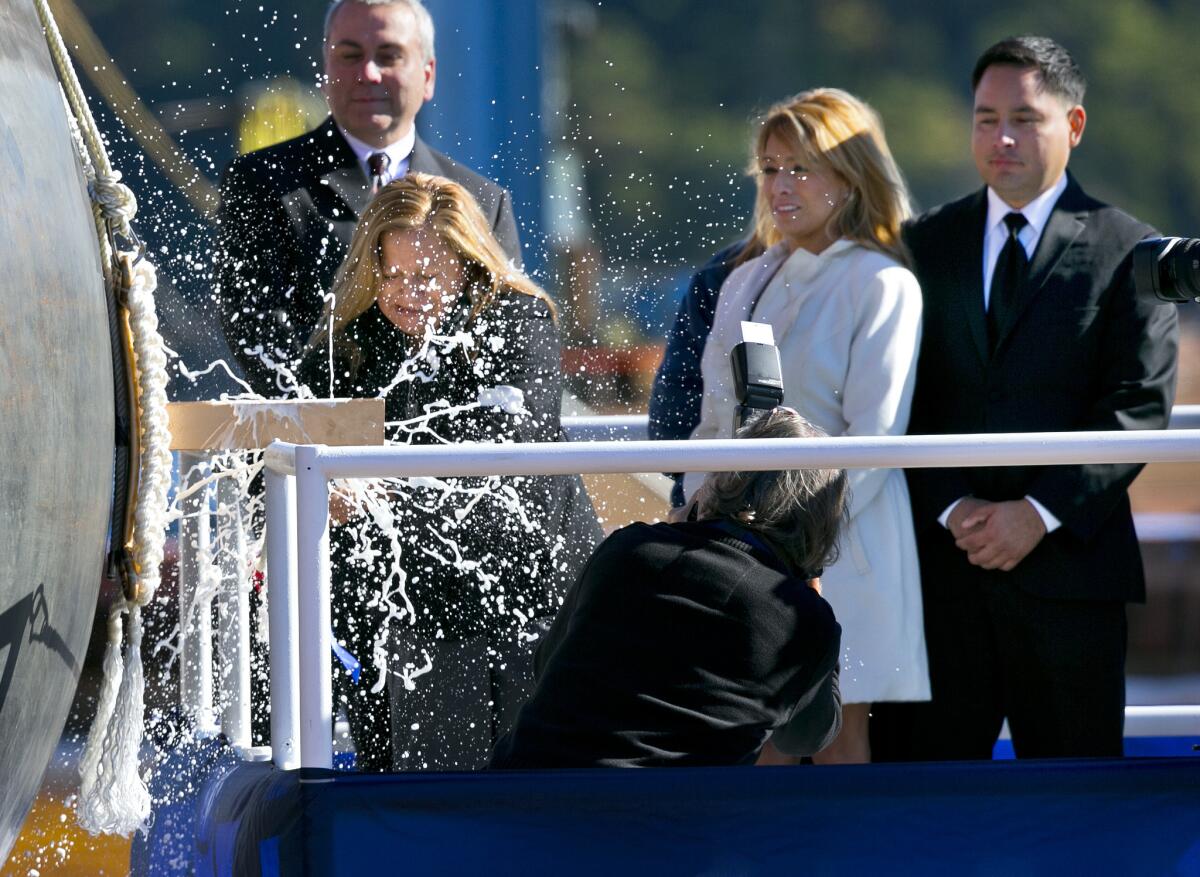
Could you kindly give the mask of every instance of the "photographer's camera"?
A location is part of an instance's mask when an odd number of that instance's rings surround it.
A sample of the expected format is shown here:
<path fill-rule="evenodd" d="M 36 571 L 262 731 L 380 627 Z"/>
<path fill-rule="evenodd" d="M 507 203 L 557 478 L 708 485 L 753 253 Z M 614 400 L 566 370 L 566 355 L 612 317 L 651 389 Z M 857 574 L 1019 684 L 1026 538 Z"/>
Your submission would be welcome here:
<path fill-rule="evenodd" d="M 1172 237 L 1146 239 L 1137 244 L 1133 253 L 1133 273 L 1137 294 L 1146 299 L 1155 298 L 1164 302 L 1180 304 L 1192 300 L 1200 302 L 1200 239 Z"/>
<path fill-rule="evenodd" d="M 780 354 L 775 344 L 770 324 L 741 322 L 743 341 L 736 345 L 731 352 L 731 361 L 734 389 L 737 402 L 734 417 L 734 432 L 751 418 L 782 403 L 784 395 Z"/>

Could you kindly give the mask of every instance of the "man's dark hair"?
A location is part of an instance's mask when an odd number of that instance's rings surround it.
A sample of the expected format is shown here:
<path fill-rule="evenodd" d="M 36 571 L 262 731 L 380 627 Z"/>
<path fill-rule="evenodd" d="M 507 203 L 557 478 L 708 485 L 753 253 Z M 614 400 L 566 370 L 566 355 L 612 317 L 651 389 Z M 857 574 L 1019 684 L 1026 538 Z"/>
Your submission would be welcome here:
<path fill-rule="evenodd" d="M 1070 53 L 1051 38 L 1033 35 L 1021 35 L 1007 38 L 993 45 L 982 54 L 976 64 L 972 76 L 972 91 L 976 90 L 985 72 L 989 67 L 998 65 L 1037 69 L 1041 79 L 1043 90 L 1065 99 L 1073 105 L 1082 104 L 1087 86 L 1086 78 Z"/>
<path fill-rule="evenodd" d="M 705 518 L 727 519 L 755 532 L 769 543 L 795 574 L 807 578 L 819 576 L 822 568 L 831 565 L 838 557 L 838 536 L 848 517 L 849 490 L 846 472 L 841 469 L 796 469 L 777 471 L 720 472 L 710 474 L 697 494 L 700 515 Z M 737 438 L 804 438 L 827 437 L 825 433 L 790 408 L 778 407 L 748 421 L 736 434 Z"/>

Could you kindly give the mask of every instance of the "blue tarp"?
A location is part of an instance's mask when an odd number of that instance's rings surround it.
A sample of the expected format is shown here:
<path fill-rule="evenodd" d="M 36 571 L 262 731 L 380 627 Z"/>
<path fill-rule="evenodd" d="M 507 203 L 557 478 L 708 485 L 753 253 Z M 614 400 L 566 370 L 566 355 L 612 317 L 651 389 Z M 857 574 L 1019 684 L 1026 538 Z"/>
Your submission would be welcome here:
<path fill-rule="evenodd" d="M 319 771 L 279 772 L 269 765 L 245 765 L 215 774 L 202 797 L 209 803 L 197 826 L 197 875 L 522 874 L 671 874 L 736 875 L 961 874 L 965 875 L 1200 874 L 1200 758 L 825 767 L 567 771 L 520 773 L 362 775 Z"/>

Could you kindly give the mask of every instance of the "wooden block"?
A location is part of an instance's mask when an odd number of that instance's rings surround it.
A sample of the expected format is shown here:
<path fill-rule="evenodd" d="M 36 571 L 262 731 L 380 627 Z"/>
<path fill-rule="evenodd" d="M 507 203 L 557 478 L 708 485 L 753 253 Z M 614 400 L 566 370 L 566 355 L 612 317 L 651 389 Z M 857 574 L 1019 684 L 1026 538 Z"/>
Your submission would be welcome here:
<path fill-rule="evenodd" d="M 263 449 L 276 439 L 296 443 L 336 445 L 379 445 L 384 443 L 385 401 L 381 399 L 353 399 L 178 402 L 167 404 L 172 438 L 172 450 L 214 451 Z"/>

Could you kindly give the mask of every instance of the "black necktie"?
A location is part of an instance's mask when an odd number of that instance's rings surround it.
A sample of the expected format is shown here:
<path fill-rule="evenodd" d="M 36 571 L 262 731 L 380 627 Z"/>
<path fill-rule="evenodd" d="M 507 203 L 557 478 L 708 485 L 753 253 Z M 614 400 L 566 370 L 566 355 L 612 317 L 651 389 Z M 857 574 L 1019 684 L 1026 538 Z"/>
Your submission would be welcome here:
<path fill-rule="evenodd" d="M 367 159 L 368 170 L 370 175 L 371 189 L 371 194 L 375 196 L 385 184 L 384 175 L 390 163 L 390 157 L 385 153 L 381 152 L 377 152 L 369 155 Z"/>
<path fill-rule="evenodd" d="M 995 265 L 990 289 L 987 322 L 989 349 L 994 353 L 1002 328 L 1006 325 L 1019 299 L 1019 294 L 1027 279 L 1028 269 L 1028 258 L 1024 247 L 1019 239 L 1019 233 L 1028 223 L 1022 213 L 1010 212 L 1003 218 L 1008 230 L 1008 237 Z"/>

